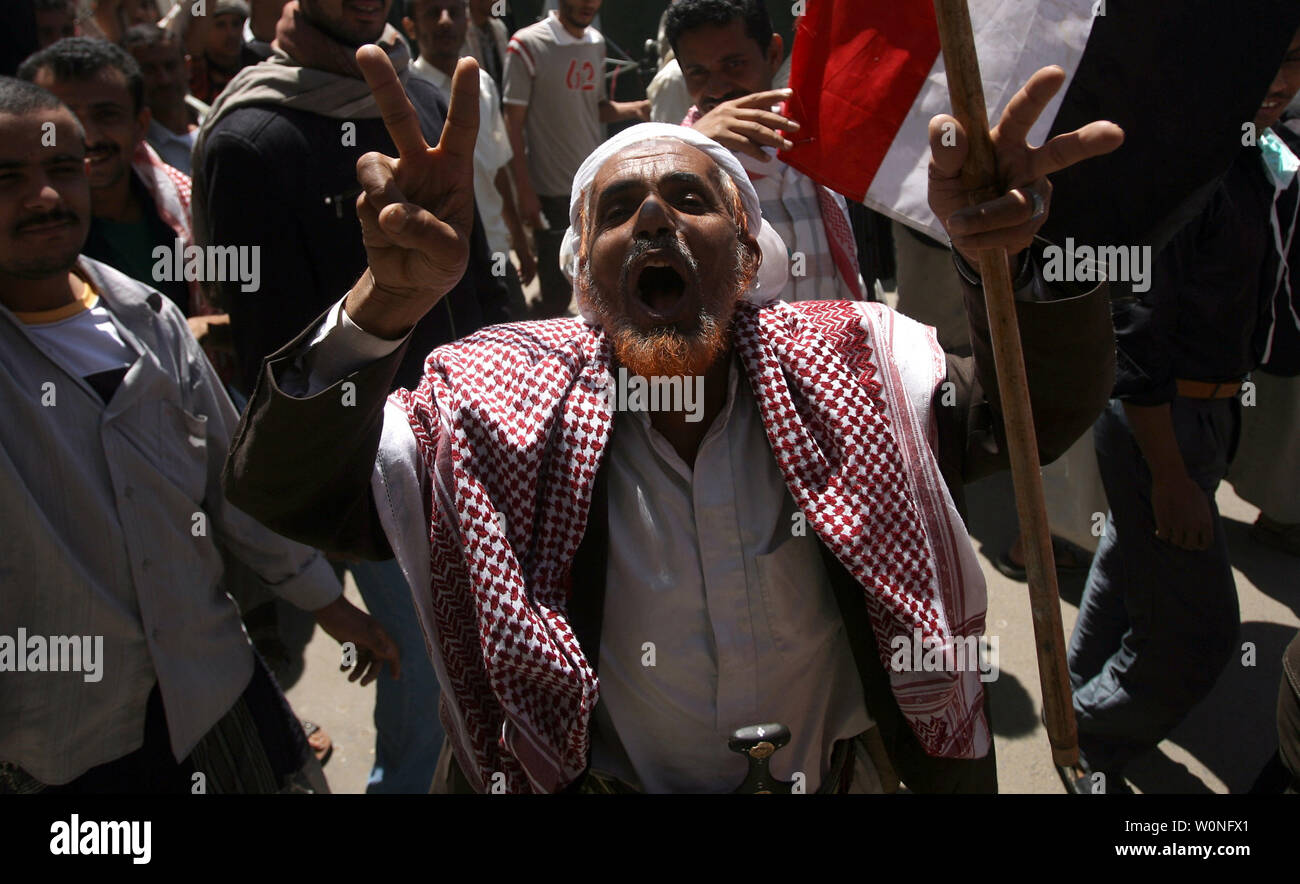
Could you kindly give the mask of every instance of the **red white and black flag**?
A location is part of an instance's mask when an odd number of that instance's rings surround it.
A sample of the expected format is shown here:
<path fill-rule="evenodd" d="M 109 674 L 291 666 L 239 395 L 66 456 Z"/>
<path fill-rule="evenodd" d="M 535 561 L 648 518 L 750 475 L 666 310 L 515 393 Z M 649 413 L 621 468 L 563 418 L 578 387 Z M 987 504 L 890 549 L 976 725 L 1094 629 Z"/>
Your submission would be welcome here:
<path fill-rule="evenodd" d="M 1194 208 L 1196 196 L 1227 169 L 1249 135 L 1244 126 L 1254 118 L 1300 20 L 1300 4 L 1292 0 L 1017 0 L 968 0 L 989 114 L 995 123 L 1008 101 L 1035 70 L 1052 63 L 1065 69 L 1068 80 L 1029 135 L 1034 145 L 1099 118 L 1114 121 L 1126 131 L 1124 147 L 1054 176 L 1053 210 L 1043 234 L 1057 242 L 1071 235 L 1083 241 L 1159 245 Z M 926 204 L 929 118 L 951 111 L 932 0 L 807 0 L 794 43 L 790 82 L 795 94 L 787 109 L 802 124 L 784 160 L 825 185 L 941 240 L 947 238 Z"/>

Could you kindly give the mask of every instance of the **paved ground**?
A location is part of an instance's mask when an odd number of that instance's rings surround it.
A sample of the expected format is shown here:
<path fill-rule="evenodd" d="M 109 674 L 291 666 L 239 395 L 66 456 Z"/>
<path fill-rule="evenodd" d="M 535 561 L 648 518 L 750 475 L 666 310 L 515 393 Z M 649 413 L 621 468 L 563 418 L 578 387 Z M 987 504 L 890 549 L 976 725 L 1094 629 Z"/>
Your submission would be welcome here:
<path fill-rule="evenodd" d="M 1138 791 L 1165 793 L 1245 792 L 1275 747 L 1274 711 L 1279 682 L 1281 652 L 1300 624 L 1300 561 L 1256 544 L 1246 533 L 1257 512 L 1224 486 L 1217 497 L 1226 520 L 1242 611 L 1242 641 L 1256 644 L 1256 666 L 1230 665 L 1210 697 L 1157 750 L 1133 765 L 1129 775 Z M 1041 704 L 1029 608 L 1024 584 L 1009 581 L 993 568 L 989 560 L 1009 545 L 1015 531 L 1014 506 L 1009 478 L 1001 474 L 970 487 L 971 528 L 989 584 L 988 634 L 999 636 L 1000 678 L 991 684 L 1000 785 L 1003 792 L 1052 793 L 1061 791 L 1039 715 Z M 303 673 L 286 691 L 297 713 L 322 725 L 333 737 L 335 750 L 325 770 L 335 792 L 363 792 L 373 755 L 373 686 L 361 689 L 338 674 L 339 652 L 335 642 L 317 629 L 306 647 Z M 1062 615 L 1067 637 L 1072 629 L 1083 579 L 1062 580 Z M 348 584 L 349 598 L 360 604 L 355 588 Z"/>
<path fill-rule="evenodd" d="M 1276 748 L 1275 714 L 1282 651 L 1300 626 L 1300 560 L 1257 544 L 1247 534 L 1258 512 L 1223 485 L 1216 496 L 1226 522 L 1242 617 L 1241 641 L 1255 644 L 1255 666 L 1242 666 L 1243 654 L 1227 667 L 1211 695 L 1154 751 L 1133 764 L 1127 773 L 1139 792 L 1171 793 L 1244 792 Z M 1024 585 L 1007 580 L 988 563 L 1015 535 L 1014 505 L 1009 477 L 1000 474 L 975 485 L 969 498 L 972 534 L 981 553 L 989 587 L 988 634 L 1000 636 L 1001 676 L 991 687 L 1001 790 L 1008 792 L 1050 792 L 1060 789 L 1039 715 L 1041 705 L 1031 623 Z M 1082 577 L 1061 581 L 1062 617 L 1067 638 L 1072 630 L 1083 585 Z"/>
<path fill-rule="evenodd" d="M 318 723 L 333 739 L 334 749 L 324 769 L 332 791 L 342 793 L 364 793 L 374 754 L 375 730 L 373 720 L 375 686 L 362 687 L 347 681 L 346 674 L 339 671 L 340 652 L 338 643 L 314 625 L 310 618 L 290 606 L 281 604 L 280 608 L 281 632 L 297 635 L 300 647 L 302 637 L 309 635 L 299 676 L 288 685 L 281 683 L 298 717 Z M 349 574 L 345 584 L 345 594 L 355 604 L 364 609 L 364 604 Z"/>

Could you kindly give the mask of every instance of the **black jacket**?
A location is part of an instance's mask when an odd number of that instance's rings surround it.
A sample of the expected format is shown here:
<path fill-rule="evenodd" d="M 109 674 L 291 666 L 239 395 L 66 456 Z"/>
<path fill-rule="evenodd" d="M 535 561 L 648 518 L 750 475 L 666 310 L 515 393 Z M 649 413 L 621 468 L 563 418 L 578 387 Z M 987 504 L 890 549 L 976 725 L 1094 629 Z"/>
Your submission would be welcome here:
<path fill-rule="evenodd" d="M 1135 301 L 1116 301 L 1114 316 L 1118 347 L 1116 397 L 1142 407 L 1170 403 L 1176 396 L 1176 379 L 1216 382 L 1241 381 L 1260 364 L 1275 310 L 1280 320 L 1270 364 L 1275 373 L 1287 375 L 1300 372 L 1300 355 L 1289 315 L 1294 306 L 1278 282 L 1279 257 L 1270 223 L 1275 190 L 1265 171 L 1259 146 L 1243 147 L 1233 164 L 1216 185 L 1201 213 L 1181 229 L 1154 259 L 1150 291 L 1135 294 Z M 1277 202 L 1284 237 L 1293 217 L 1300 187 L 1294 180 Z M 1300 262 L 1293 256 L 1290 261 L 1294 282 Z M 1299 240 L 1292 242 L 1291 255 L 1300 251 Z"/>
<path fill-rule="evenodd" d="M 360 192 L 355 162 L 370 150 L 396 157 L 396 149 L 380 118 L 347 121 L 269 105 L 237 108 L 221 119 L 208 137 L 204 157 L 209 237 L 215 244 L 261 246 L 259 290 L 245 293 L 237 282 L 218 284 L 220 301 L 229 312 L 242 389 L 251 394 L 264 359 L 284 345 L 351 288 L 368 265 L 354 205 Z M 504 284 L 490 274 L 490 250 L 476 212 L 469 265 L 464 278 L 416 327 L 406 357 L 396 372 L 393 386 L 416 387 L 422 371 L 423 355 L 435 347 L 507 319 Z M 439 140 L 447 106 L 437 87 L 418 77 L 409 77 L 405 88 L 418 113 L 425 138 L 431 146 Z"/>

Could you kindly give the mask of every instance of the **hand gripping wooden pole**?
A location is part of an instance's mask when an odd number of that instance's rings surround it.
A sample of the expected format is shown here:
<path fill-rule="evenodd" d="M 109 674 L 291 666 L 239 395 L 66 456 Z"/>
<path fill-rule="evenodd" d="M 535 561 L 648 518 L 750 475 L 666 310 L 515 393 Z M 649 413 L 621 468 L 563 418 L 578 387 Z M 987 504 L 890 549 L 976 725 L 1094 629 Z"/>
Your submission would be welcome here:
<path fill-rule="evenodd" d="M 1013 294 L 1011 269 L 1006 249 L 987 249 L 980 252 L 980 271 L 983 282 L 1000 396 L 1028 577 L 1028 583 L 1046 725 L 1055 765 L 1068 768 L 1078 767 L 1077 734 L 1067 667 L 1057 580 L 1025 368 Z M 934 0 L 953 113 L 968 135 L 969 151 L 962 178 L 978 192 L 972 203 L 1000 197 L 1001 193 L 967 0 Z"/>

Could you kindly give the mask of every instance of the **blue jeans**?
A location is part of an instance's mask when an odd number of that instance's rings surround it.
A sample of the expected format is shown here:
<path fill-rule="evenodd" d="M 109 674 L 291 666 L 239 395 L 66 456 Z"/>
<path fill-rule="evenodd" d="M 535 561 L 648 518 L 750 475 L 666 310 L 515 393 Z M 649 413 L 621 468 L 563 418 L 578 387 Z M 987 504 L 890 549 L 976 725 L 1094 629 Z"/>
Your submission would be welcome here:
<path fill-rule="evenodd" d="M 1184 550 L 1157 538 L 1151 495 L 1153 479 L 1119 402 L 1114 401 L 1093 426 L 1098 463 L 1109 505 L 1105 530 L 1092 564 L 1069 649 L 1069 664 L 1082 760 L 1089 770 L 1119 772 L 1131 760 L 1156 746 L 1211 689 L 1235 652 L 1241 620 L 1223 526 L 1213 495 L 1225 473 L 1235 444 L 1240 419 L 1235 399 L 1199 400 L 1178 398 L 1170 406 L 1175 435 L 1190 476 L 1208 495 L 1215 535 L 1207 551 Z"/>
<path fill-rule="evenodd" d="M 407 583 L 395 559 L 382 562 L 361 562 L 348 565 L 368 609 L 397 645 L 401 656 L 401 677 L 394 681 L 385 666 L 378 679 L 374 719 L 376 730 L 375 760 L 366 791 L 375 794 L 428 793 L 445 734 L 438 716 L 439 686 L 424 641 Z"/>

